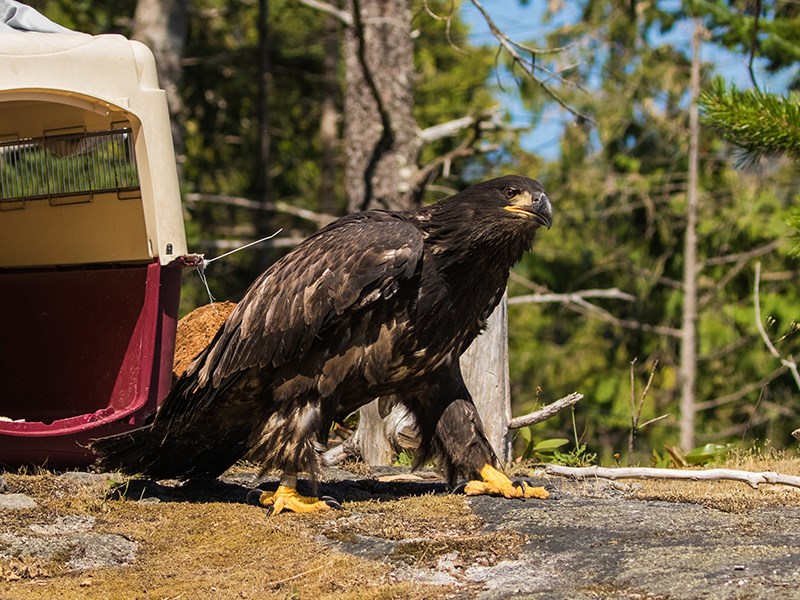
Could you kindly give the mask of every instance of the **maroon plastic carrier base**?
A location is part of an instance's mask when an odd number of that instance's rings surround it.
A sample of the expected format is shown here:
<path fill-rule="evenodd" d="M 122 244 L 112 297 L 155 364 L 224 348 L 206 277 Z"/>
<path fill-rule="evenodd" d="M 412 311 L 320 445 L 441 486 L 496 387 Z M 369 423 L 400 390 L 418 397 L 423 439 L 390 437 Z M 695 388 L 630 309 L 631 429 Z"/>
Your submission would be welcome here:
<path fill-rule="evenodd" d="M 180 288 L 181 267 L 153 264 L 100 267 L 0 271 L 0 430 L 0 464 L 10 468 L 25 464 L 59 468 L 87 466 L 94 460 L 87 441 L 141 425 L 155 410 L 170 388 Z"/>

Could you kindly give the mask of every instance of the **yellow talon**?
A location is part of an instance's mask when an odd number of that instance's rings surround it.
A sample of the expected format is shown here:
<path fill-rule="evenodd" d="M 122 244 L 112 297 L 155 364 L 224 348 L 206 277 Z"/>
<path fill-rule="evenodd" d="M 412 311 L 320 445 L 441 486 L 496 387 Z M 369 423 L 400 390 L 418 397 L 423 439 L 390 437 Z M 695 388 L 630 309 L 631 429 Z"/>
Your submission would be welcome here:
<path fill-rule="evenodd" d="M 483 481 L 475 480 L 469 481 L 465 488 L 465 495 L 486 495 L 503 496 L 506 498 L 537 498 L 544 499 L 549 497 L 549 493 L 542 487 L 534 487 L 524 482 L 516 483 L 512 482 L 507 476 L 487 463 L 481 470 L 480 475 Z"/>
<path fill-rule="evenodd" d="M 325 502 L 314 497 L 301 496 L 294 487 L 284 485 L 280 485 L 275 492 L 263 492 L 259 498 L 259 504 L 270 509 L 270 514 L 274 515 L 286 510 L 298 513 L 307 513 L 325 510 L 330 510 L 332 507 Z"/>

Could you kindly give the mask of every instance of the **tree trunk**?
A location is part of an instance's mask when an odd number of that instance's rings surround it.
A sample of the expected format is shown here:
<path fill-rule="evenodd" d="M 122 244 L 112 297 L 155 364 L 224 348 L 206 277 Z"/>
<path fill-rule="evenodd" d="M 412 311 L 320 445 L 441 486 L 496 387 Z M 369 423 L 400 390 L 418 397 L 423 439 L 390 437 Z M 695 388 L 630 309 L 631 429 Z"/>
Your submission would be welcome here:
<path fill-rule="evenodd" d="M 695 446 L 696 388 L 697 353 L 696 327 L 697 319 L 697 230 L 698 184 L 698 154 L 699 128 L 697 100 L 700 92 L 700 58 L 699 54 L 702 31 L 702 25 L 699 19 L 695 19 L 692 43 L 693 49 L 690 84 L 689 162 L 688 169 L 687 216 L 684 250 L 684 294 L 680 354 L 680 386 L 681 390 L 680 445 L 684 451 L 689 451 Z"/>
<path fill-rule="evenodd" d="M 413 207 L 412 185 L 417 171 L 416 160 L 419 148 L 416 123 L 413 116 L 413 48 L 411 34 L 410 0 L 349 0 L 349 10 L 353 17 L 353 26 L 347 28 L 344 41 L 345 79 L 345 120 L 344 133 L 347 150 L 345 173 L 348 210 L 352 212 L 369 208 L 406 209 Z"/>
<path fill-rule="evenodd" d="M 179 179 L 182 175 L 182 166 L 185 160 L 182 120 L 183 104 L 180 92 L 181 88 L 182 72 L 181 61 L 186 38 L 188 10 L 188 0 L 138 0 L 134 16 L 135 24 L 132 37 L 148 46 L 154 54 L 160 85 L 166 92 Z"/>
<path fill-rule="evenodd" d="M 511 459 L 511 438 L 509 427 L 511 418 L 508 352 L 507 296 L 489 318 L 486 330 L 476 339 L 462 356 L 460 363 L 466 385 L 472 395 L 489 441 L 501 462 L 505 463 Z"/>
<path fill-rule="evenodd" d="M 324 45 L 325 51 L 323 62 L 323 86 L 324 94 L 321 110 L 319 134 L 322 148 L 320 170 L 320 183 L 318 191 L 318 208 L 320 212 L 327 214 L 337 214 L 340 209 L 336 202 L 336 175 L 339 164 L 338 157 L 341 150 L 339 142 L 338 125 L 340 118 L 338 107 L 339 83 L 338 79 L 339 57 L 339 41 L 340 31 L 339 20 L 332 16 L 327 16 L 326 20 Z"/>
<path fill-rule="evenodd" d="M 406 181 L 416 170 L 416 123 L 413 117 L 413 48 L 410 29 L 411 17 L 409 0 L 348 0 L 348 9 L 353 18 L 353 26 L 346 28 L 343 47 L 345 67 L 344 130 L 346 153 L 345 180 L 348 211 L 353 212 L 370 208 L 407 209 L 412 207 L 412 198 L 406 193 L 410 187 Z M 362 459 L 368 464 L 388 464 L 394 454 L 384 422 L 375 401 L 360 410 L 359 435 Z"/>

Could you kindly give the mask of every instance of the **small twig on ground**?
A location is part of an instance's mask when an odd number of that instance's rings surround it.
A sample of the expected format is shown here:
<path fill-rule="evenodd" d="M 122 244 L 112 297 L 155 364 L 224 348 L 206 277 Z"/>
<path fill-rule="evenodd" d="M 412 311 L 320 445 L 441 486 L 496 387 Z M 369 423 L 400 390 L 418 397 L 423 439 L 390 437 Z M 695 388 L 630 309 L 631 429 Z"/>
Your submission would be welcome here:
<path fill-rule="evenodd" d="M 574 392 L 542 408 L 527 415 L 512 418 L 508 425 L 509 429 L 517 429 L 535 424 L 550 418 L 565 409 L 573 406 L 583 398 L 583 393 Z"/>
<path fill-rule="evenodd" d="M 298 579 L 310 574 L 321 570 L 325 568 L 328 568 L 330 563 L 326 562 L 325 564 L 319 566 L 283 579 L 270 582 L 266 584 L 266 587 L 274 587 L 293 580 Z"/>
<path fill-rule="evenodd" d="M 646 467 L 630 468 L 585 467 L 567 467 L 559 465 L 547 465 L 545 472 L 551 475 L 560 475 L 577 478 L 634 479 L 668 479 L 672 480 L 709 481 L 727 480 L 744 482 L 756 489 L 761 483 L 786 485 L 800 488 L 800 477 L 771 472 L 754 472 L 730 469 L 689 470 L 650 468 Z"/>

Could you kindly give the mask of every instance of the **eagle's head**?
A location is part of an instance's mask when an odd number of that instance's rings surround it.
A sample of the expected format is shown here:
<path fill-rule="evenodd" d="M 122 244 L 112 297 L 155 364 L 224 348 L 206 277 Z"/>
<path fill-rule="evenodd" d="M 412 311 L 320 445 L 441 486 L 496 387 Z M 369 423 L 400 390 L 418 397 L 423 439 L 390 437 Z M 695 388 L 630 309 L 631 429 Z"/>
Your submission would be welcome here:
<path fill-rule="evenodd" d="M 436 246 L 434 253 L 448 256 L 450 260 L 496 260 L 506 268 L 515 263 L 531 247 L 537 230 L 542 226 L 549 229 L 552 224 L 552 209 L 550 201 L 539 182 L 519 175 L 510 175 L 489 180 L 470 186 L 461 192 L 423 209 L 417 214 L 429 241 Z"/>
<path fill-rule="evenodd" d="M 512 220 L 518 220 L 520 225 L 531 226 L 544 226 L 549 230 L 552 224 L 552 209 L 550 201 L 540 183 L 536 180 L 521 176 L 511 175 L 490 180 L 471 186 L 461 194 L 467 202 L 475 202 L 480 204 L 479 212 L 505 222 Z"/>

